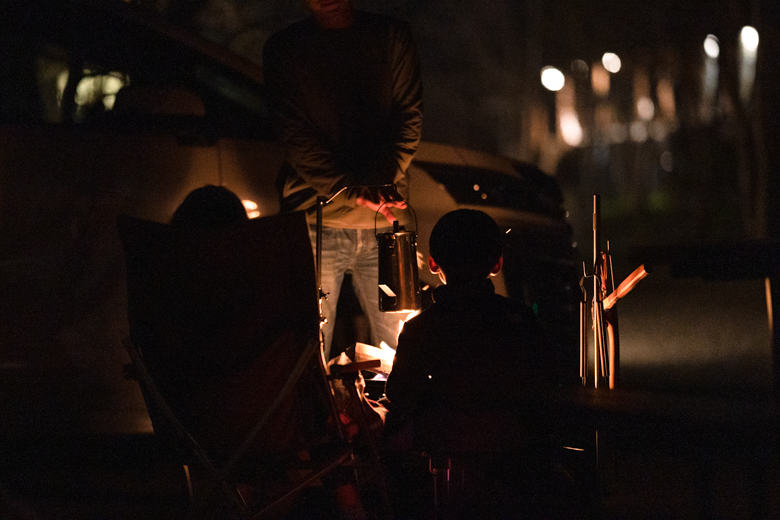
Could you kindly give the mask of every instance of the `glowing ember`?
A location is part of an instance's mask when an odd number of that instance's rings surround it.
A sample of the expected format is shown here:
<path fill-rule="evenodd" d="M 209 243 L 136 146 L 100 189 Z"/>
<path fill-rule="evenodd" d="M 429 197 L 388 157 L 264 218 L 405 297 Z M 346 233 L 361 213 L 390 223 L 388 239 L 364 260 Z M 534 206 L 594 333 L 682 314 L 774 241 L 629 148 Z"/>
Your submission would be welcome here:
<path fill-rule="evenodd" d="M 258 204 L 251 200 L 242 200 L 242 204 L 243 204 L 246 211 L 247 211 L 247 215 L 250 219 L 260 217 L 260 212 L 258 209 Z"/>

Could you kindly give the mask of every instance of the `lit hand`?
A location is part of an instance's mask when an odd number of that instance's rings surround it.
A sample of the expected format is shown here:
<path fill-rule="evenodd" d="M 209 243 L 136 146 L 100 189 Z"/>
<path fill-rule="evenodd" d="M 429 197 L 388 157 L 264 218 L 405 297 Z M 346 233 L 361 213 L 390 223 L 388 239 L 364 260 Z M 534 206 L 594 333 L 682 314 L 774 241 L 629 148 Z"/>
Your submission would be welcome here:
<path fill-rule="evenodd" d="M 389 223 L 394 223 L 397 219 L 392 213 L 390 208 L 406 209 L 407 204 L 395 189 L 374 189 L 364 188 L 356 198 L 356 203 L 369 209 L 380 212 L 386 218 Z"/>

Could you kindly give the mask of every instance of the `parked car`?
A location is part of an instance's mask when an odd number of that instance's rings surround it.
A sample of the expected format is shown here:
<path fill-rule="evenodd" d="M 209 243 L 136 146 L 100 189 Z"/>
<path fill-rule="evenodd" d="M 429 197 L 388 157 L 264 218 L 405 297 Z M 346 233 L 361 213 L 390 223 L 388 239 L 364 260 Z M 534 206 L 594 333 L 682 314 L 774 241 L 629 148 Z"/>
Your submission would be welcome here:
<path fill-rule="evenodd" d="M 283 159 L 282 147 L 272 132 L 264 99 L 261 67 L 193 34 L 167 26 L 154 17 L 123 4 L 0 0 L 3 15 L 0 19 L 0 327 L 1 434 L 16 434 L 41 431 L 142 432 L 152 429 L 137 385 L 122 374 L 127 358 L 121 342 L 127 333 L 123 254 L 115 229 L 117 216 L 124 213 L 165 223 L 190 190 L 206 184 L 225 185 L 245 200 L 253 216 L 273 215 L 280 210 L 274 181 Z M 484 209 L 508 232 L 505 276 L 497 280 L 499 291 L 534 305 L 549 328 L 564 361 L 576 363 L 578 273 L 562 199 L 554 180 L 533 166 L 443 144 L 423 142 L 410 170 L 412 207 L 416 210 L 419 251 L 426 256 L 428 235 L 439 216 L 460 206 Z M 422 283 L 437 283 L 426 270 L 420 270 Z"/>

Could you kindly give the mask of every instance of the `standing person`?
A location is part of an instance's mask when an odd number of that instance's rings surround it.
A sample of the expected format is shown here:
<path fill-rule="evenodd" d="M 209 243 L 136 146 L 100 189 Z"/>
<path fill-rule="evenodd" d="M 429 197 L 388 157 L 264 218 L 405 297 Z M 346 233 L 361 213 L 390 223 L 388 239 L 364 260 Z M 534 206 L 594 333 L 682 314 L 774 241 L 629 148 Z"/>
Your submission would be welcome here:
<path fill-rule="evenodd" d="M 351 0 L 305 0 L 311 16 L 271 36 L 264 47 L 264 72 L 269 102 L 275 125 L 286 147 L 286 158 L 278 179 L 282 211 L 306 210 L 309 217 L 311 238 L 315 242 L 317 197 L 335 198 L 323 208 L 322 253 L 322 291 L 329 296 L 323 302 L 325 354 L 329 355 L 340 289 L 345 273 L 352 273 L 353 288 L 370 323 L 373 343 L 378 346 L 382 340 L 395 349 L 399 315 L 380 312 L 378 301 L 378 254 L 375 232 L 382 233 L 397 218 L 405 225 L 408 188 L 406 172 L 420 141 L 422 118 L 422 88 L 417 53 L 407 24 L 389 17 L 356 11 Z M 378 189 L 383 185 L 390 185 L 390 189 Z"/>

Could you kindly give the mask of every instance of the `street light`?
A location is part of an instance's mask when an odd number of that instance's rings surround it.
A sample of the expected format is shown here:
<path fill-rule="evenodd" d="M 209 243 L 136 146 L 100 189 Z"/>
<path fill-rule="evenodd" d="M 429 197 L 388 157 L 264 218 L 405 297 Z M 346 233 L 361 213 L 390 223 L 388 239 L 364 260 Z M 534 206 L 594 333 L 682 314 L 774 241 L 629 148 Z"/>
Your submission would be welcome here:
<path fill-rule="evenodd" d="M 611 73 L 616 73 L 620 71 L 621 67 L 621 61 L 619 57 L 615 54 L 610 52 L 606 52 L 602 57 L 602 63 L 605 69 Z"/>
<path fill-rule="evenodd" d="M 541 72 L 541 82 L 544 87 L 551 91 L 559 91 L 564 86 L 565 78 L 562 72 L 556 68 L 551 66 L 545 66 Z"/>
<path fill-rule="evenodd" d="M 757 50 L 759 43 L 759 35 L 755 28 L 748 26 L 744 26 L 740 33 L 740 86 L 739 84 L 740 99 L 743 104 L 747 105 L 749 101 L 753 88 L 755 76 Z"/>

